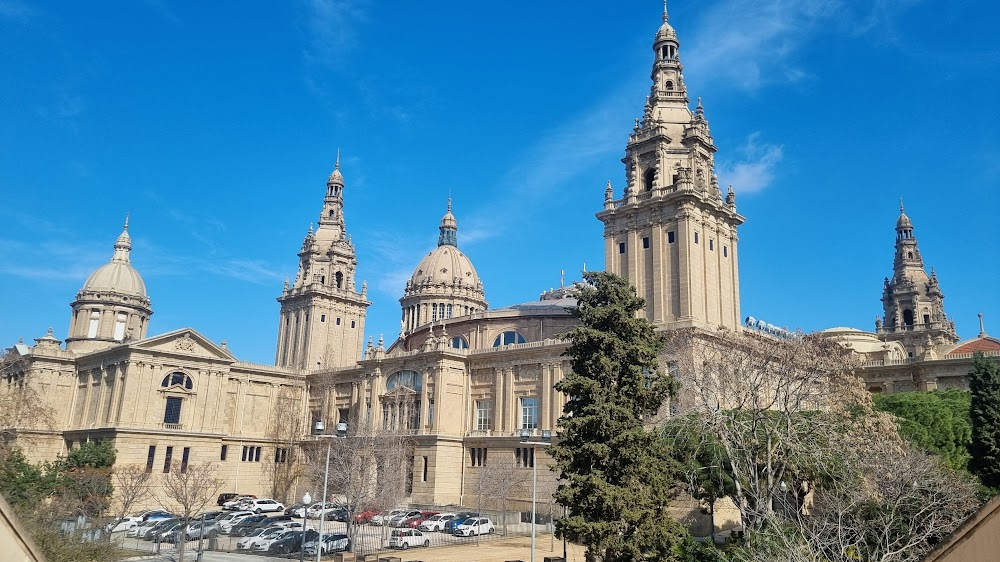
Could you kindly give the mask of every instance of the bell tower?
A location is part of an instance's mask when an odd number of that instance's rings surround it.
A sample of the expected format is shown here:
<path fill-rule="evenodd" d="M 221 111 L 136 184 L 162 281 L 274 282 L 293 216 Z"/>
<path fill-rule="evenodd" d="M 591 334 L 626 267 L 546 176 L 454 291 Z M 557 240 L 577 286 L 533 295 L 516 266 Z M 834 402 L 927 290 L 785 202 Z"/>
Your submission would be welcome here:
<path fill-rule="evenodd" d="M 958 339 L 954 323 L 945 314 L 943 303 L 944 298 L 936 274 L 932 267 L 930 277 L 926 273 L 911 220 L 906 214 L 901 200 L 900 215 L 895 226 L 896 236 L 893 271 L 893 276 L 884 280 L 882 297 L 884 316 L 876 321 L 876 332 L 887 341 L 900 341 L 910 357 L 918 357 L 938 346 L 956 343 Z"/>
<path fill-rule="evenodd" d="M 292 285 L 286 280 L 282 294 L 277 300 L 281 305 L 275 365 L 310 370 L 351 366 L 361 358 L 366 310 L 371 303 L 367 300 L 367 287 L 364 283 L 360 292 L 355 291 L 356 255 L 354 245 L 347 235 L 343 212 L 344 179 L 339 169 L 339 151 L 335 169 L 329 177 L 322 210 L 317 229 L 310 226 L 300 251 L 298 272 Z"/>
<path fill-rule="evenodd" d="M 604 209 L 596 215 L 604 223 L 605 269 L 627 278 L 647 303 L 643 314 L 660 329 L 695 327 L 710 329 L 720 326 L 736 329 L 740 324 L 737 228 L 745 219 L 736 212 L 735 195 L 731 187 L 723 197 L 714 170 L 715 147 L 700 98 L 692 114 L 679 54 L 680 45 L 664 5 L 663 21 L 653 41 L 654 61 L 651 73 L 652 84 L 641 121 L 636 119 L 625 149 L 626 186 L 618 199 L 609 180 L 606 188 Z"/>

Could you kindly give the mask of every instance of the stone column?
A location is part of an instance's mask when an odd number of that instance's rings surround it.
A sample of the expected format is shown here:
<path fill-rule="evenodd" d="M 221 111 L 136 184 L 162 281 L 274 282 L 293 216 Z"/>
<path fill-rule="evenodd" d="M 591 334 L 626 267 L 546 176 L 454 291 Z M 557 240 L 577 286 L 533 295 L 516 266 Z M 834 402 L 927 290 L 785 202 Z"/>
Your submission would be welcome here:
<path fill-rule="evenodd" d="M 551 396 L 553 392 L 552 385 L 552 364 L 540 364 L 541 376 L 541 388 L 539 404 L 539 429 L 553 429 L 551 422 L 552 403 Z"/>

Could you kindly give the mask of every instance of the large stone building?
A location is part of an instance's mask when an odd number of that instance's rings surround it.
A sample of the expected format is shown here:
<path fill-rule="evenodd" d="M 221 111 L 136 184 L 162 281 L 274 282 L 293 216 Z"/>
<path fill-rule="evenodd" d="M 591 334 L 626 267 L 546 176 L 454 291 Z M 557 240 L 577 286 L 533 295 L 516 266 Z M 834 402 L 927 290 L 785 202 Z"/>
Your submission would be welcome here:
<path fill-rule="evenodd" d="M 12 348 L 19 361 L 5 373 L 8 383 L 24 380 L 41 391 L 57 413 L 51 425 L 18 428 L 34 460 L 51 460 L 83 440 L 110 439 L 119 451 L 118 463 L 143 465 L 150 471 L 184 470 L 191 463 L 215 462 L 227 491 L 268 494 L 276 473 L 315 419 L 406 430 L 414 439 L 408 501 L 418 504 L 470 504 L 480 472 L 495 458 L 527 470 L 536 460 L 518 437 L 554 429 L 566 398 L 552 388 L 570 369 L 560 334 L 576 324 L 572 288 L 548 291 L 532 302 L 489 309 L 485 283 L 459 245 L 459 227 L 450 202 L 440 224 L 439 246 L 418 261 L 401 297 L 400 335 L 394 342 L 363 342 L 368 290 L 355 287 L 356 254 L 345 223 L 344 202 L 350 193 L 338 160 L 326 184 L 318 227 L 307 234 L 299 251 L 297 276 L 281 290 L 275 366 L 244 363 L 191 328 L 149 337 L 153 305 L 145 284 L 129 260 L 131 246 L 128 221 L 114 245 L 112 259 L 88 278 L 71 304 L 72 317 L 65 347 L 52 333 Z M 628 138 L 623 161 L 627 180 L 619 198 L 609 182 L 600 210 L 600 188 L 594 192 L 595 210 L 604 227 L 606 269 L 626 277 L 646 301 L 645 315 L 659 330 L 741 328 L 737 231 L 744 218 L 737 213 L 733 189 L 721 192 L 714 170 L 715 147 L 700 99 L 693 112 L 683 76 L 678 36 L 665 15 L 653 41 L 652 85 L 643 113 Z M 893 276 L 886 280 L 883 296 L 885 314 L 874 333 L 847 328 L 825 331 L 864 356 L 872 390 L 884 391 L 963 385 L 972 350 L 1000 351 L 1000 342 L 984 335 L 958 344 L 935 274 L 925 275 L 910 218 L 900 213 Z M 291 421 L 293 440 L 279 431 L 278 420 Z"/>

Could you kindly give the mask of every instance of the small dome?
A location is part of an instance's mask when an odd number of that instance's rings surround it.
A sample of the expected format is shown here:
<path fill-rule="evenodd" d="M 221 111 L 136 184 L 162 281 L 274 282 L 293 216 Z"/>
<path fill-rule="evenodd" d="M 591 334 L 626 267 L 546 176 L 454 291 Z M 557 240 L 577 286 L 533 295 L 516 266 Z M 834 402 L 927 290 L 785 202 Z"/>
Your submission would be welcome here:
<path fill-rule="evenodd" d="M 418 290 L 422 286 L 461 285 L 469 288 L 481 290 L 481 281 L 470 259 L 456 247 L 451 245 L 440 245 L 423 258 L 417 266 L 408 285 L 408 290 Z"/>
<path fill-rule="evenodd" d="M 905 213 L 901 211 L 899 218 L 897 221 L 896 227 L 897 229 L 902 228 L 912 228 L 913 226 L 911 221 Z"/>
<path fill-rule="evenodd" d="M 340 186 L 344 186 L 344 179 L 339 169 L 340 156 L 340 152 L 338 148 L 336 163 L 335 164 L 335 168 L 328 178 L 328 185 L 335 184 Z"/>
<path fill-rule="evenodd" d="M 131 248 L 131 242 L 128 230 L 128 220 L 126 219 L 124 229 L 115 244 L 113 257 L 110 262 L 100 267 L 88 278 L 81 291 L 90 292 L 107 292 L 140 297 L 144 299 L 148 298 L 144 282 L 139 274 L 130 263 L 129 256 Z"/>
<path fill-rule="evenodd" d="M 671 25 L 665 20 L 657 31 L 655 40 L 658 44 L 658 42 L 670 40 L 675 41 L 677 40 L 677 36 L 675 31 Z"/>

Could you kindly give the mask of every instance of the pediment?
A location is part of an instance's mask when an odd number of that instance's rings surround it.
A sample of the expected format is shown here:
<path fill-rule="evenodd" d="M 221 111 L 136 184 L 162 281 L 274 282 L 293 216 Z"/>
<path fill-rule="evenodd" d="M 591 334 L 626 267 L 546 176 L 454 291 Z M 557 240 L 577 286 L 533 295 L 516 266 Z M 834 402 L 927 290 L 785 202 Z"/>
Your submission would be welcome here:
<path fill-rule="evenodd" d="M 227 350 L 217 345 L 191 328 L 186 328 L 131 343 L 130 347 L 134 349 L 169 354 L 233 361 L 235 357 Z"/>

